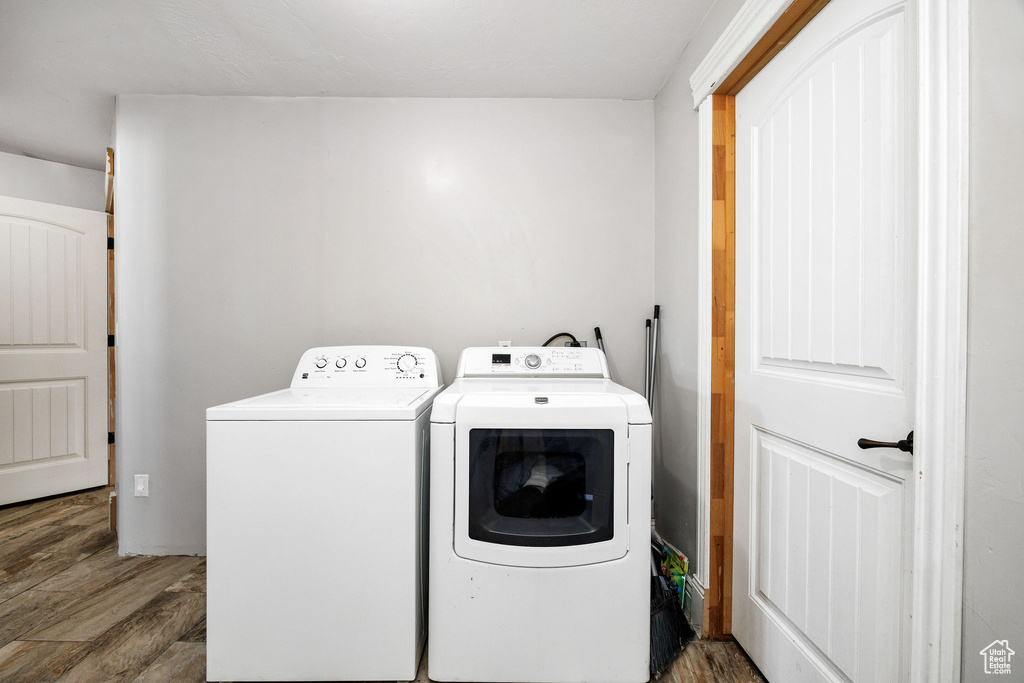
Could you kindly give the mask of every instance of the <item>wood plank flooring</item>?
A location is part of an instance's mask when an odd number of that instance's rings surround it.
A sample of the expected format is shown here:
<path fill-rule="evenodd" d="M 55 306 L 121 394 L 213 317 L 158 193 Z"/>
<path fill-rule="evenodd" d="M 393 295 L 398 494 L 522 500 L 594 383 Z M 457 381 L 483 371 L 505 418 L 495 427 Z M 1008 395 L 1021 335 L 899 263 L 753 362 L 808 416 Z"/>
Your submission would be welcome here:
<path fill-rule="evenodd" d="M 197 683 L 205 680 L 206 654 L 205 558 L 193 557 L 117 557 L 115 536 L 108 530 L 107 487 L 70 495 L 0 508 L 0 683 L 75 682 Z M 660 681 L 668 683 L 761 683 L 764 679 L 735 642 L 692 642 Z M 416 681 L 426 683 L 426 656 Z"/>
<path fill-rule="evenodd" d="M 115 537 L 108 529 L 107 488 L 0 508 L 0 683 L 60 681 L 64 682 L 205 681 L 205 559 L 197 557 L 117 557 Z"/>
<path fill-rule="evenodd" d="M 766 683 L 764 678 L 739 645 L 734 641 L 696 641 L 688 644 L 681 656 L 677 659 L 672 668 L 658 679 L 658 683 Z"/>

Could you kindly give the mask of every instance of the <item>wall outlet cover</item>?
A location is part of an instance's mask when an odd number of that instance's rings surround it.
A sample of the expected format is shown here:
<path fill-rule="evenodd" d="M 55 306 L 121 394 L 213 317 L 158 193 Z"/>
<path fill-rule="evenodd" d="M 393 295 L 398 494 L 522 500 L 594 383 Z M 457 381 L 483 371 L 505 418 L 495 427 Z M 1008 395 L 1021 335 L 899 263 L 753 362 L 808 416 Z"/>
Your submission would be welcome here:
<path fill-rule="evenodd" d="M 149 497 L 149 477 L 145 474 L 136 474 L 134 478 L 134 495 L 137 497 Z"/>

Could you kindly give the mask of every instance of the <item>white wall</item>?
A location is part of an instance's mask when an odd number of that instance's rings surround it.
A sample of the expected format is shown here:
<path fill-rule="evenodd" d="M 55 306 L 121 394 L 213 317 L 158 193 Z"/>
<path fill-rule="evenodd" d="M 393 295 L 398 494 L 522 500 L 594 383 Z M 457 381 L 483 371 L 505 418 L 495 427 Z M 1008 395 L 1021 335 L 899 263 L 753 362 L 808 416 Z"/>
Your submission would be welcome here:
<path fill-rule="evenodd" d="M 742 0 L 717 0 L 681 56 L 674 71 L 655 100 L 656 142 L 656 298 L 661 307 L 661 345 L 656 407 L 655 461 L 654 467 L 657 525 L 660 532 L 689 557 L 691 573 L 699 566 L 698 547 L 698 404 L 697 400 L 698 378 L 698 115 L 694 108 L 688 79 L 742 5 Z M 699 619 L 699 609 L 691 617 Z"/>
<path fill-rule="evenodd" d="M 430 346 L 440 355 L 445 378 L 451 380 L 461 348 L 511 339 L 518 345 L 537 344 L 563 329 L 593 341 L 593 326 L 601 326 L 615 379 L 637 390 L 643 386 L 643 323 L 654 297 L 654 122 L 652 102 L 569 100 L 292 99 L 129 96 L 117 99 L 116 154 L 118 269 L 118 431 L 119 539 L 121 553 L 203 553 L 205 549 L 205 407 L 286 386 L 301 351 L 314 345 L 391 343 Z M 150 474 L 151 497 L 132 498 L 130 481 L 135 473 Z"/>
<path fill-rule="evenodd" d="M 1024 91 L 1019 86 L 1024 67 L 1024 5 L 1018 0 L 987 0 L 971 3 L 971 124 L 967 444 L 964 545 L 963 681 L 983 680 L 981 649 L 997 639 L 1006 639 L 1018 654 L 1010 661 L 1019 681 L 1024 671 L 1024 583 L 1020 579 L 1024 562 L 1024 375 L 1024 235 L 1021 190 L 1024 185 L 1024 139 L 1019 135 L 1024 109 Z"/>
<path fill-rule="evenodd" d="M 0 152 L 0 195 L 86 209 L 105 211 L 105 176 L 103 172 L 12 154 Z M 97 151 L 101 158 L 105 158 L 106 150 L 102 149 Z"/>

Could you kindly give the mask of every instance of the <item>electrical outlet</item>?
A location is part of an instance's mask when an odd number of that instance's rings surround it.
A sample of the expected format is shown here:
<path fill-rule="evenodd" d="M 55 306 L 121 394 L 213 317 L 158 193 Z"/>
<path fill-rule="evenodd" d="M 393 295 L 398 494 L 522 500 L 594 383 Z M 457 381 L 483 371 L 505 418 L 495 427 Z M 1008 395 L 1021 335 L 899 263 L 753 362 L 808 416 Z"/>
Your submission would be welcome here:
<path fill-rule="evenodd" d="M 512 341 L 510 340 L 499 340 L 497 345 L 499 346 L 497 347 L 511 347 L 512 345 Z"/>
<path fill-rule="evenodd" d="M 136 474 L 134 478 L 134 495 L 137 497 L 149 497 L 149 478 L 148 474 Z"/>

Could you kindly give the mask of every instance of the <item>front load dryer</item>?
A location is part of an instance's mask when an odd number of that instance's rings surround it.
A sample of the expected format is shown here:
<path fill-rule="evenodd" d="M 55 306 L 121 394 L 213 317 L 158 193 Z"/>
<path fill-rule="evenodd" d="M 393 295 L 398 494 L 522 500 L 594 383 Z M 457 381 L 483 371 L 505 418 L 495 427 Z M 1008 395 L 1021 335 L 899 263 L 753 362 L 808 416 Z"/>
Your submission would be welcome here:
<path fill-rule="evenodd" d="M 461 356 L 456 381 L 436 398 L 431 416 L 429 625 L 428 678 L 439 681 L 590 682 L 640 683 L 649 680 L 650 614 L 650 518 L 651 414 L 644 398 L 610 380 L 604 353 L 597 348 L 467 348 Z"/>
<path fill-rule="evenodd" d="M 353 346 L 310 349 L 302 356 L 289 389 L 207 409 L 207 678 L 214 681 L 414 680 L 425 637 L 425 591 L 427 470 L 425 456 L 431 403 L 442 384 L 437 359 L 430 349 L 407 347 Z"/>

